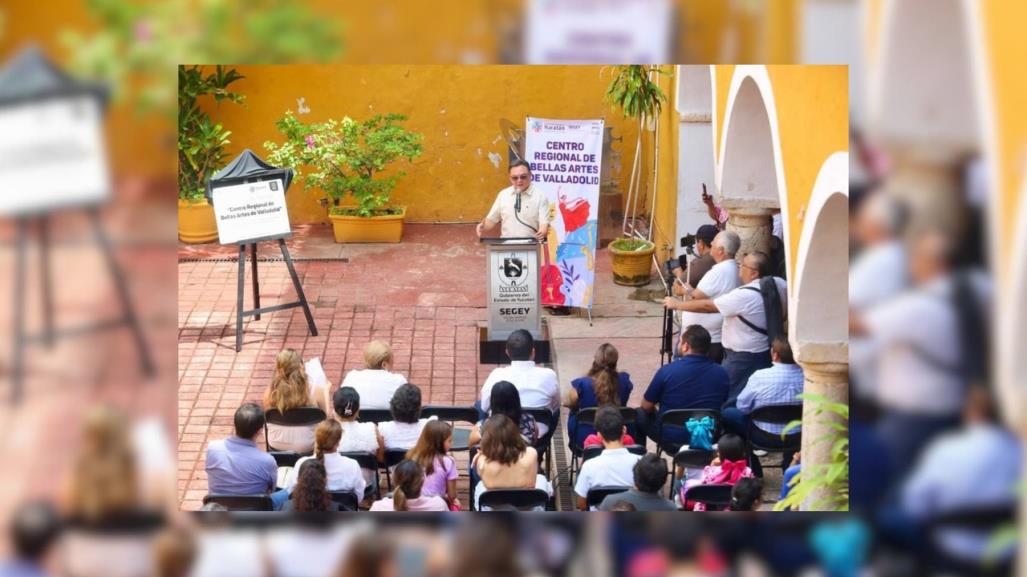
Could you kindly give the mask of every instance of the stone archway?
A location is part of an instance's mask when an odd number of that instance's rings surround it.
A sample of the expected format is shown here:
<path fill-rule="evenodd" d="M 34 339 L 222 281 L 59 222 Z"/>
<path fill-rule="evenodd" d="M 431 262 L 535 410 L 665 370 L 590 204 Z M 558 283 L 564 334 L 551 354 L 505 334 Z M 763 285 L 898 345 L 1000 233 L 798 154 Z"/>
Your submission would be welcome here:
<path fill-rule="evenodd" d="M 728 96 L 717 167 L 717 182 L 721 205 L 729 214 L 728 228 L 738 233 L 742 241 L 740 254 L 756 250 L 767 252 L 771 233 L 770 219 L 773 209 L 779 208 L 787 215 L 787 200 L 776 110 L 771 83 L 765 66 L 738 66 L 735 70 Z M 784 219 L 784 242 L 788 244 L 788 219 Z M 793 270 L 790 262 L 787 269 Z"/>

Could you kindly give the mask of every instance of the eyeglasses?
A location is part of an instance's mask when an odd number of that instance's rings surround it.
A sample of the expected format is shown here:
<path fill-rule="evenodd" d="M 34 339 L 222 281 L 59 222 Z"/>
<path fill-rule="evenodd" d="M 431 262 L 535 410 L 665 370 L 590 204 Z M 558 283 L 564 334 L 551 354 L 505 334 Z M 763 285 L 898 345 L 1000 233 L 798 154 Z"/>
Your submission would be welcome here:
<path fill-rule="evenodd" d="M 757 268 L 744 264 L 739 265 L 742 266 L 744 268 L 746 268 L 754 272 L 759 272 L 759 270 Z"/>
<path fill-rule="evenodd" d="M 513 175 L 509 177 L 512 180 L 526 180 L 530 178 L 530 175 Z"/>

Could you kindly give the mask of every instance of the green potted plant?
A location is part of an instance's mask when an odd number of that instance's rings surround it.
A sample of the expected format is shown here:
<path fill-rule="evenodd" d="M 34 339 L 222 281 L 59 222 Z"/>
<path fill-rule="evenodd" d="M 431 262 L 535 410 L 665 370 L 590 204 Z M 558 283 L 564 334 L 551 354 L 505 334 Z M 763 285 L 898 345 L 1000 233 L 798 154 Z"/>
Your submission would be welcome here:
<path fill-rule="evenodd" d="M 200 66 L 179 66 L 178 161 L 178 187 L 179 239 L 186 243 L 205 243 L 217 239 L 217 230 L 213 209 L 204 196 L 206 180 L 224 164 L 231 132 L 212 120 L 210 116 L 200 108 L 200 98 L 213 98 L 216 103 L 226 100 L 237 103 L 244 102 L 244 95 L 228 90 L 228 86 L 244 77 L 232 69 L 226 69 L 219 65 L 210 74 L 204 74 Z"/>
<path fill-rule="evenodd" d="M 307 189 L 320 188 L 332 199 L 329 214 L 336 242 L 400 242 L 406 207 L 390 205 L 390 196 L 399 180 L 406 174 L 402 171 L 387 172 L 395 161 L 404 160 L 411 161 L 422 153 L 422 134 L 405 130 L 400 124 L 407 118 L 400 114 L 376 115 L 364 121 L 358 121 L 348 117 L 317 123 L 303 123 L 290 111 L 275 124 L 286 140 L 282 143 L 266 142 L 264 146 L 269 152 L 268 160 L 278 165 L 292 167 Z M 347 198 L 353 201 L 344 203 Z"/>
<path fill-rule="evenodd" d="M 657 118 L 667 97 L 654 79 L 664 73 L 658 66 L 636 65 L 614 66 L 614 77 L 607 89 L 606 99 L 615 110 L 619 108 L 624 116 L 639 120 L 639 128 L 625 211 L 625 219 L 622 232 L 626 235 L 610 243 L 609 248 L 612 258 L 614 283 L 627 286 L 643 286 L 649 283 L 652 258 L 655 248 L 650 236 L 646 239 L 637 238 L 634 229 L 638 208 L 641 185 L 635 187 L 641 167 L 641 147 L 645 126 L 652 130 L 658 130 Z M 658 133 L 654 136 L 655 142 L 652 191 L 656 191 L 656 170 L 659 151 Z M 651 235 L 651 223 L 647 234 Z"/>

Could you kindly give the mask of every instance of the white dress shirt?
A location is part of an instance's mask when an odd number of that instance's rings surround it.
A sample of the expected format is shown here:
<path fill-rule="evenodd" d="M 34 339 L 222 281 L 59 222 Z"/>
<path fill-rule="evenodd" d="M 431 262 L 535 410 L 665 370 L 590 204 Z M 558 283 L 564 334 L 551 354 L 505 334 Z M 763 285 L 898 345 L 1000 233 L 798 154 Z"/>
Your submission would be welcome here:
<path fill-rule="evenodd" d="M 403 375 L 384 370 L 368 369 L 350 371 L 343 380 L 341 387 L 349 386 L 356 390 L 360 398 L 360 405 L 362 409 L 389 409 L 391 400 L 396 390 L 408 381 Z"/>
<path fill-rule="evenodd" d="M 489 222 L 501 224 L 501 237 L 505 238 L 518 237 L 530 237 L 535 235 L 542 223 L 549 223 L 549 211 L 548 200 L 543 192 L 532 185 L 521 193 L 521 206 L 519 212 L 515 210 L 517 194 L 513 186 L 500 190 L 486 218 Z"/>
<path fill-rule="evenodd" d="M 632 487 L 634 483 L 633 468 L 641 456 L 631 453 L 624 447 L 616 449 L 606 449 L 599 455 L 583 463 L 574 490 L 577 495 L 584 498 L 590 489 L 601 486 L 617 486 Z"/>
<path fill-rule="evenodd" d="M 756 288 L 756 292 L 743 287 L 739 287 L 713 300 L 724 319 L 722 333 L 722 344 L 724 348 L 737 352 L 757 353 L 766 351 L 770 348 L 767 335 L 759 333 L 745 325 L 737 316 L 743 315 L 746 320 L 758 327 L 766 329 L 767 324 L 762 295 L 759 291 L 759 278 L 744 286 Z M 784 279 L 774 277 L 781 300 L 782 311 L 787 315 L 787 285 Z"/>
<path fill-rule="evenodd" d="M 877 400 L 884 408 L 943 417 L 958 414 L 963 404 L 964 392 L 963 379 L 952 370 L 960 361 L 960 347 L 956 312 L 951 300 L 952 280 L 946 276 L 910 291 L 874 308 L 862 317 L 868 333 L 880 343 L 881 350 Z M 981 286 L 977 294 L 984 292 Z"/>
<path fill-rule="evenodd" d="M 731 291 L 739 286 L 740 282 L 737 262 L 731 257 L 714 265 L 702 278 L 695 288 L 712 300 Z M 703 326 L 710 334 L 712 343 L 722 343 L 722 331 L 723 317 L 720 312 L 709 313 L 683 312 L 681 325 L 683 334 L 684 329 L 691 325 L 696 324 Z"/>
<path fill-rule="evenodd" d="M 533 361 L 512 361 L 510 366 L 500 367 L 493 370 L 485 381 L 481 391 L 481 409 L 487 413 L 490 411 L 491 391 L 496 382 L 507 381 L 513 384 L 520 394 L 521 407 L 532 408 L 544 407 L 556 412 L 560 407 L 560 391 L 556 373 L 551 369 L 537 366 Z M 540 437 L 548 431 L 548 423 L 538 422 Z"/>
<path fill-rule="evenodd" d="M 379 431 L 382 436 L 384 443 L 386 449 L 409 449 L 415 446 L 421 434 L 422 430 L 429 419 L 423 418 L 415 423 L 405 423 L 394 421 L 381 422 L 378 426 Z"/>

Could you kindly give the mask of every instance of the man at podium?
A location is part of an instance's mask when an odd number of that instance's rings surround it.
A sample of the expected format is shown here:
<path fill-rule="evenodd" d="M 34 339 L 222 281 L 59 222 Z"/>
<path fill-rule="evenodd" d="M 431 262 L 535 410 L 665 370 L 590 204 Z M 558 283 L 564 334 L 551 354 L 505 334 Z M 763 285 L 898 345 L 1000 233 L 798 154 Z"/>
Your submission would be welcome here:
<path fill-rule="evenodd" d="M 480 238 L 495 230 L 497 225 L 501 225 L 500 238 L 520 238 L 533 237 L 540 242 L 546 238 L 549 227 L 549 212 L 548 203 L 544 193 L 532 185 L 530 166 L 526 161 L 518 160 L 511 164 L 508 171 L 511 185 L 499 192 L 488 214 L 476 227 L 476 235 Z"/>

